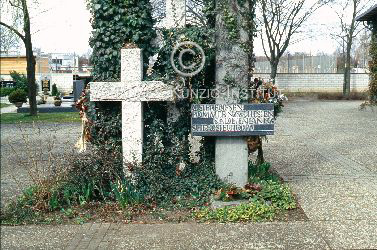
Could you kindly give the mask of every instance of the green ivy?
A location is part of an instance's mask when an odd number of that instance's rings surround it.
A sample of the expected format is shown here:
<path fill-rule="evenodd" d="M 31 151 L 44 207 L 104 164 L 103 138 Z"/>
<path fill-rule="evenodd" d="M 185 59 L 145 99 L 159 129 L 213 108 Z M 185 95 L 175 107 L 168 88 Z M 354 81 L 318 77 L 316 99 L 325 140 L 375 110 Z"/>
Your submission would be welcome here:
<path fill-rule="evenodd" d="M 202 47 L 205 52 L 206 60 L 203 70 L 198 74 L 190 78 L 184 79 L 184 85 L 186 89 L 212 89 L 215 85 L 215 57 L 214 34 L 214 28 L 202 27 L 188 27 L 177 29 L 162 29 L 161 32 L 164 42 L 164 46 L 160 49 L 158 58 L 155 64 L 153 73 L 147 78 L 155 80 L 161 80 L 168 84 L 174 81 L 180 81 L 180 78 L 173 69 L 170 60 L 170 56 L 173 49 L 177 42 L 187 41 L 191 41 L 195 42 Z M 162 109 L 158 107 L 153 108 L 153 104 L 148 104 L 148 108 L 145 113 L 146 134 L 150 134 L 149 128 L 157 125 L 151 123 L 155 119 L 156 110 L 163 111 L 165 116 L 160 114 L 159 117 L 161 122 L 160 126 L 164 126 L 165 139 L 164 145 L 168 146 L 170 142 L 174 141 L 176 137 L 181 145 L 188 144 L 188 138 L 191 128 L 191 104 L 199 102 L 204 103 L 213 103 L 215 99 L 196 100 L 188 98 L 176 101 L 175 106 L 179 111 L 180 115 L 177 120 L 169 123 L 166 121 L 166 115 L 167 109 Z M 209 159 L 214 157 L 214 142 L 213 138 L 205 137 L 203 140 L 203 147 L 200 155 L 201 159 Z M 188 147 L 181 146 L 182 152 L 179 152 L 179 158 L 188 159 L 189 149 Z M 144 137 L 148 140 L 148 136 Z"/>
<path fill-rule="evenodd" d="M 240 36 L 240 28 L 237 21 L 237 17 L 231 14 L 231 13 L 228 8 L 230 7 L 226 6 L 223 10 L 223 15 L 224 23 L 228 33 L 229 40 L 234 41 L 232 42 L 237 42 Z"/>
<path fill-rule="evenodd" d="M 226 206 L 222 208 L 214 209 L 206 207 L 194 212 L 194 217 L 198 220 L 203 222 L 208 221 L 230 222 L 247 221 L 259 221 L 272 220 L 278 212 L 296 208 L 296 202 L 291 190 L 287 184 L 280 183 L 279 181 L 265 180 L 259 180 L 257 184 L 261 187 L 261 191 L 256 191 L 249 200 L 248 202 L 237 206 Z"/>
<path fill-rule="evenodd" d="M 216 209 L 204 208 L 194 214 L 195 218 L 201 222 L 212 221 L 224 222 L 255 221 L 269 221 L 273 220 L 277 210 L 274 206 L 269 205 L 261 201 L 255 200 L 255 201 L 243 204 L 236 206 L 224 206 L 226 207 Z"/>
<path fill-rule="evenodd" d="M 92 35 L 90 39 L 90 45 L 93 50 L 91 60 L 94 67 L 92 73 L 95 81 L 114 80 L 120 78 L 120 53 L 122 46 L 126 43 L 131 43 L 136 44 L 139 48 L 143 49 L 144 69 L 145 71 L 148 65 L 148 58 L 154 54 L 155 49 L 152 45 L 152 40 L 156 37 L 156 33 L 153 28 L 154 24 L 152 17 L 152 8 L 149 0 L 88 0 L 88 6 L 92 15 L 91 23 L 93 28 Z"/>
<path fill-rule="evenodd" d="M 131 43 L 136 45 L 143 50 L 144 73 L 146 71 L 150 57 L 156 52 L 156 48 L 152 44 L 153 39 L 157 36 L 153 27 L 154 23 L 152 16 L 152 8 L 149 0 L 89 0 L 87 1 L 92 17 L 91 22 L 93 30 L 90 40 L 90 45 L 93 50 L 91 61 L 93 65 L 93 69 L 92 73 L 94 81 L 115 81 L 120 79 L 120 70 L 121 48 L 126 44 Z M 120 145 L 121 140 L 120 111 L 120 102 L 99 102 L 101 103 L 91 104 L 87 112 L 88 117 L 91 122 L 91 140 L 94 144 L 101 145 L 105 142 L 107 149 L 113 145 Z"/>

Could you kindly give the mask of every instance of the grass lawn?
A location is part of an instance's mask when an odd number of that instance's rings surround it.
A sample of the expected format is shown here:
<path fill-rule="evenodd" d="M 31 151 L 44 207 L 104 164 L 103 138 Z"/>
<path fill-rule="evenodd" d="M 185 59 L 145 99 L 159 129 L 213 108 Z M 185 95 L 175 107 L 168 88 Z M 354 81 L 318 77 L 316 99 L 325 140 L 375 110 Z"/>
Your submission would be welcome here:
<path fill-rule="evenodd" d="M 2 108 L 12 106 L 12 104 L 0 103 L 0 108 Z"/>
<path fill-rule="evenodd" d="M 4 124 L 26 123 L 36 122 L 51 123 L 59 123 L 80 122 L 81 120 L 78 112 L 62 112 L 60 113 L 40 113 L 36 116 L 30 116 L 29 114 L 17 113 L 7 113 L 1 114 L 1 123 Z"/>

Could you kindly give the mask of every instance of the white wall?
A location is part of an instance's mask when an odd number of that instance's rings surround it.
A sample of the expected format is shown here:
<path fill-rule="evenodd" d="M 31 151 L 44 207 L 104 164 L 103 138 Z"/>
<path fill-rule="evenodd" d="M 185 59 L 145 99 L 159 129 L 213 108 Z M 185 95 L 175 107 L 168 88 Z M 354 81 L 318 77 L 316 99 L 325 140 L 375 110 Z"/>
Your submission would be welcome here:
<path fill-rule="evenodd" d="M 281 73 L 277 74 L 276 83 L 278 86 L 278 88 L 286 92 L 343 92 L 343 74 L 293 74 Z M 351 91 L 355 91 L 360 92 L 368 90 L 369 79 L 369 75 L 365 73 L 358 73 L 356 74 L 351 74 Z M 266 80 L 270 78 L 269 74 L 261 73 L 254 73 L 254 77 L 260 77 Z"/>

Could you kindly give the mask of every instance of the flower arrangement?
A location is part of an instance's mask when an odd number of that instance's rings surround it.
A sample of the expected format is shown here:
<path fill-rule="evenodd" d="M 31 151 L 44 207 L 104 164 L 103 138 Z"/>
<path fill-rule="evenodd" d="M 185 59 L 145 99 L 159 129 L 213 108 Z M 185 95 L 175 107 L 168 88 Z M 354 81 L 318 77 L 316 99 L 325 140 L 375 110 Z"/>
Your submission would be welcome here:
<path fill-rule="evenodd" d="M 88 118 L 87 116 L 87 112 L 89 108 L 89 84 L 82 92 L 82 93 L 79 100 L 77 101 L 75 105 L 79 112 L 82 122 L 82 134 L 79 140 L 76 144 L 76 146 L 79 150 L 79 152 L 84 152 L 86 149 L 86 143 L 90 141 L 91 137 L 90 132 L 90 126 L 91 122 Z"/>
<path fill-rule="evenodd" d="M 288 101 L 288 99 L 285 95 L 280 93 L 280 90 L 279 90 L 277 85 L 271 80 L 266 81 L 260 78 L 255 78 L 253 83 L 252 88 L 255 89 L 252 96 L 250 100 L 251 103 L 273 103 L 275 108 L 275 117 L 282 111 L 282 107 L 284 107 L 283 103 L 284 101 Z"/>
<path fill-rule="evenodd" d="M 289 100 L 284 94 L 280 94 L 280 92 L 277 86 L 272 80 L 266 81 L 260 78 L 255 78 L 250 87 L 251 89 L 251 96 L 249 99 L 249 103 L 272 103 L 274 106 L 274 115 L 275 119 L 282 110 L 283 105 L 283 101 Z M 265 163 L 263 153 L 262 138 L 266 138 L 266 136 L 248 136 L 247 140 L 249 155 L 257 151 L 258 151 L 258 155 L 256 161 L 257 165 Z"/>
<path fill-rule="evenodd" d="M 248 199 L 254 196 L 256 193 L 261 191 L 262 189 L 261 185 L 254 183 L 248 183 L 250 184 L 246 184 L 244 188 L 240 188 L 230 185 L 224 188 L 222 188 L 216 191 L 214 195 L 214 199 L 217 200 L 224 201 L 228 201 L 244 199 Z"/>

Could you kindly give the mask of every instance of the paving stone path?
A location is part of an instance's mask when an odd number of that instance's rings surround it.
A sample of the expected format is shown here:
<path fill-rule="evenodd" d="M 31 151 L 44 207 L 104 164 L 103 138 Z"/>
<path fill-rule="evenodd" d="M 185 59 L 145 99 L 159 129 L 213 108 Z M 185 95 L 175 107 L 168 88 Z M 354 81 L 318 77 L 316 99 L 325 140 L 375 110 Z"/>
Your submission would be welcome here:
<path fill-rule="evenodd" d="M 377 249 L 377 110 L 358 111 L 359 101 L 322 101 L 298 100 L 288 103 L 277 121 L 276 129 L 277 133 L 265 145 L 266 159 L 272 162 L 274 167 L 291 186 L 296 194 L 303 209 L 310 221 L 283 223 L 209 224 L 183 223 L 179 224 L 128 224 L 88 223 L 83 225 L 2 227 L 1 235 L 2 239 L 1 244 L 2 249 L 253 249 L 257 248 L 272 249 Z M 1 135 L 11 133 L 12 129 L 8 127 Z M 7 181 L 1 175 L 2 182 Z"/>

